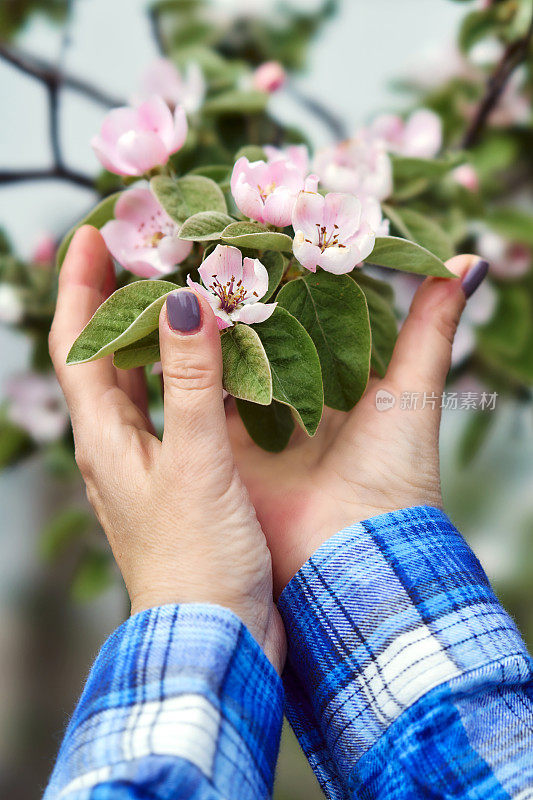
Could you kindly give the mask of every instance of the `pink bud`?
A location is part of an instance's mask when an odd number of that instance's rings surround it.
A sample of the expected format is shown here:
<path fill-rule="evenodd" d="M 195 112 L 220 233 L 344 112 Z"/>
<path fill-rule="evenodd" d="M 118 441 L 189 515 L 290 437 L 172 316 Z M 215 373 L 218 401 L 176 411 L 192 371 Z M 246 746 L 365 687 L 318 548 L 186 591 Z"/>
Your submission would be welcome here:
<path fill-rule="evenodd" d="M 452 172 L 452 176 L 456 182 L 470 192 L 474 193 L 479 191 L 479 178 L 475 169 L 469 164 L 464 164 L 459 166 Z"/>
<path fill-rule="evenodd" d="M 285 84 L 287 77 L 286 73 L 282 65 L 276 61 L 270 61 L 264 63 L 257 68 L 253 75 L 253 85 L 255 89 L 268 93 L 272 93 L 278 90 Z"/>
<path fill-rule="evenodd" d="M 154 96 L 137 107 L 125 107 L 114 109 L 105 117 L 99 134 L 93 138 L 91 143 L 96 154 L 105 168 L 117 174 L 132 176 L 141 176 L 157 166 L 166 164 L 170 156 L 182 147 L 186 139 L 188 128 L 184 109 L 180 105 L 176 108 L 173 115 L 163 98 Z"/>
<path fill-rule="evenodd" d="M 38 240 L 32 255 L 32 261 L 36 264 L 46 266 L 51 265 L 55 257 L 56 249 L 56 243 L 54 238 L 50 234 L 44 233 Z"/>

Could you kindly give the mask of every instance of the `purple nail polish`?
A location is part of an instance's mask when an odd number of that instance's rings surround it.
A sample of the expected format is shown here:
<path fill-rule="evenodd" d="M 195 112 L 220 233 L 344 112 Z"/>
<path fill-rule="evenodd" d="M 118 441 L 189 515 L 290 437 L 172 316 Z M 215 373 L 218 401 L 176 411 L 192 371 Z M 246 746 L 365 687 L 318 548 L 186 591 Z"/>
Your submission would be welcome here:
<path fill-rule="evenodd" d="M 463 278 L 461 286 L 467 299 L 475 292 L 486 277 L 489 270 L 489 263 L 486 261 L 481 259 L 472 266 Z"/>
<path fill-rule="evenodd" d="M 199 303 L 197 297 L 193 292 L 187 291 L 177 291 L 168 296 L 166 302 L 167 318 L 171 329 L 183 333 L 190 333 L 198 330 L 201 324 L 201 312 Z"/>

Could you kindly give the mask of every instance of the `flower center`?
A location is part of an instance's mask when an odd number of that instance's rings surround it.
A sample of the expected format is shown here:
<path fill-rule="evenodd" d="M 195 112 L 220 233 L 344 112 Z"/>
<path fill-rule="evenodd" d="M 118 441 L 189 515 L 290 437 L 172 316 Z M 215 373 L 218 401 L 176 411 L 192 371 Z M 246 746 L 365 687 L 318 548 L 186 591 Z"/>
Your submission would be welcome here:
<path fill-rule="evenodd" d="M 316 223 L 318 238 L 317 246 L 319 247 L 322 253 L 329 247 L 335 247 L 344 248 L 347 246 L 341 243 L 338 241 L 339 234 L 339 226 L 334 223 L 332 232 L 327 230 L 327 226 L 322 226 L 318 223 Z M 306 239 L 307 243 L 314 244 L 310 240 Z"/>
<path fill-rule="evenodd" d="M 234 276 L 226 284 L 221 284 L 217 277 L 213 275 L 213 283 L 207 287 L 220 299 L 220 308 L 229 314 L 234 311 L 250 297 L 242 283 L 242 279 L 237 282 Z M 254 290 L 253 296 L 258 297 L 257 293 Z"/>
<path fill-rule="evenodd" d="M 137 246 L 140 247 L 147 247 L 156 248 L 159 244 L 161 240 L 167 236 L 174 236 L 177 232 L 177 227 L 172 220 L 166 218 L 160 213 L 154 213 L 149 218 L 144 221 L 140 222 L 137 226 L 138 233 L 140 234 L 141 240 Z"/>
<path fill-rule="evenodd" d="M 273 193 L 277 186 L 276 182 L 272 182 L 265 186 L 258 185 L 257 187 L 262 200 L 265 201 L 267 197 Z"/>

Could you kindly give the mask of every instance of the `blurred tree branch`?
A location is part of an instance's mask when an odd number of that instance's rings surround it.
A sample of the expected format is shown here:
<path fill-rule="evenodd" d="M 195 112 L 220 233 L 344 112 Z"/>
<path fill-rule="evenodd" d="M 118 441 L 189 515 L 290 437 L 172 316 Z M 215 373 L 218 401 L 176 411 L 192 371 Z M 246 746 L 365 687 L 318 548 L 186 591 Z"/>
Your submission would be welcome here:
<path fill-rule="evenodd" d="M 515 71 L 526 59 L 530 50 L 533 33 L 533 16 L 525 35 L 507 46 L 495 70 L 488 80 L 485 94 L 482 99 L 462 142 L 462 148 L 468 149 L 476 145 L 480 139 L 489 117 L 496 106 L 512 75 Z"/>

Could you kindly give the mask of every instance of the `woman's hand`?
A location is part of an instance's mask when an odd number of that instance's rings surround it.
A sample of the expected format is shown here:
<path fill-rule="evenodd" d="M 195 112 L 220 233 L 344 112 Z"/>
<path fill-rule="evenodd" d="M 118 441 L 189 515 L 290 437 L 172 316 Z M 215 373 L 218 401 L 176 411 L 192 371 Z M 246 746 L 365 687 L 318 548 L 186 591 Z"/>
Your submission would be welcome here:
<path fill-rule="evenodd" d="M 348 414 L 327 409 L 316 436 L 311 440 L 300 431 L 294 435 L 287 450 L 280 454 L 268 454 L 252 443 L 234 407 L 228 403 L 228 422 L 237 466 L 249 492 L 272 553 L 275 591 L 278 595 L 298 569 L 321 544 L 338 530 L 374 515 L 420 504 L 441 507 L 441 496 L 438 443 L 441 412 L 440 401 L 450 364 L 453 337 L 468 293 L 472 293 L 486 273 L 488 265 L 472 255 L 451 259 L 447 267 L 465 281 L 427 278 L 418 290 L 397 342 L 386 376 L 381 380 L 372 377 L 363 400 Z M 378 392 L 390 393 L 395 401 L 394 408 L 379 410 L 376 403 Z M 418 397 L 418 410 L 402 408 L 401 396 L 405 392 Z"/>
<path fill-rule="evenodd" d="M 270 553 L 250 500 L 236 470 L 226 427 L 222 391 L 222 364 L 219 332 L 211 307 L 191 290 L 180 290 L 170 295 L 160 315 L 160 340 L 164 387 L 164 434 L 162 442 L 156 437 L 147 415 L 146 387 L 142 370 L 125 372 L 114 368 L 110 358 L 87 364 L 66 366 L 66 357 L 73 342 L 102 301 L 114 290 L 114 270 L 101 236 L 95 229 L 87 226 L 76 232 L 60 275 L 58 304 L 50 336 L 51 356 L 71 412 L 77 461 L 87 486 L 87 494 L 106 533 L 130 596 L 132 613 L 162 604 L 200 602 L 220 604 L 236 612 L 280 672 L 283 665 L 285 648 L 283 627 L 272 600 L 272 579 Z"/>

